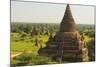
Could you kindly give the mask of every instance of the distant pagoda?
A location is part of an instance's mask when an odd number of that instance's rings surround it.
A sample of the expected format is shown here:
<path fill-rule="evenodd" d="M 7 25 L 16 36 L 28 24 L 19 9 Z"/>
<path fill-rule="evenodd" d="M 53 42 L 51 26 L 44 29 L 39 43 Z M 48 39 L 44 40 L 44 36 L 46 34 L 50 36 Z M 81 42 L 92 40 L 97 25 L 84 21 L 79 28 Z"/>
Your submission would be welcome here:
<path fill-rule="evenodd" d="M 56 60 L 62 61 L 65 57 L 67 61 L 68 58 L 68 62 L 70 60 L 77 62 L 86 61 L 88 61 L 88 51 L 86 43 L 84 40 L 84 37 L 80 35 L 78 31 L 76 29 L 76 25 L 72 15 L 71 10 L 69 4 L 68 4 L 66 8 L 64 16 L 62 21 L 60 25 L 60 31 L 56 33 L 56 34 L 53 38 L 52 35 L 50 36 L 46 46 L 45 48 L 42 48 L 38 51 L 39 55 L 53 57 L 51 58 L 56 58 Z"/>

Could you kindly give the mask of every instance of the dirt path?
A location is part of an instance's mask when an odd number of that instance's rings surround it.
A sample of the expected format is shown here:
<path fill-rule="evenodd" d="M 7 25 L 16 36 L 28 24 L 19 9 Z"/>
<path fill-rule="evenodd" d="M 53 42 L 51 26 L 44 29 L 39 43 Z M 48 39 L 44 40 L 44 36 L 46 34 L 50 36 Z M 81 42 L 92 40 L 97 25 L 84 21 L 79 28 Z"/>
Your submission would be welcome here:
<path fill-rule="evenodd" d="M 10 55 L 12 56 L 10 57 L 13 58 L 22 54 L 22 52 L 19 53 Z"/>
<path fill-rule="evenodd" d="M 22 54 L 24 52 L 17 52 L 16 54 L 12 54 L 11 57 L 12 58 L 16 57 Z M 32 53 L 32 51 L 27 51 L 27 53 Z"/>

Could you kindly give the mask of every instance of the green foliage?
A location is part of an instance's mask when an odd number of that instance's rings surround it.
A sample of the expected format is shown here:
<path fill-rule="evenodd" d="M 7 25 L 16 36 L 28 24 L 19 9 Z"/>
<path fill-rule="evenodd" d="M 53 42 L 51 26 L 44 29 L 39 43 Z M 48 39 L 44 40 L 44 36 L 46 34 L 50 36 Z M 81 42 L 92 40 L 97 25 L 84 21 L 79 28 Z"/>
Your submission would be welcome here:
<path fill-rule="evenodd" d="M 34 64 L 46 64 L 51 61 L 51 58 L 40 56 L 35 56 L 34 58 L 33 56 L 31 62 Z"/>
<path fill-rule="evenodd" d="M 21 36 L 23 38 L 27 36 L 27 34 L 26 33 L 22 33 Z"/>
<path fill-rule="evenodd" d="M 95 61 L 95 39 L 93 37 L 90 42 L 88 44 L 89 58 L 90 61 Z"/>
<path fill-rule="evenodd" d="M 24 62 L 28 62 L 32 59 L 32 55 L 30 54 L 24 53 L 16 57 L 16 61 L 17 60 Z"/>
<path fill-rule="evenodd" d="M 46 63 L 51 62 L 51 58 L 47 57 L 39 56 L 35 55 L 32 53 L 24 53 L 18 56 L 13 60 L 11 60 L 11 64 L 13 64 L 17 65 L 23 63 L 30 65 L 34 65 L 43 64 L 48 64 Z"/>

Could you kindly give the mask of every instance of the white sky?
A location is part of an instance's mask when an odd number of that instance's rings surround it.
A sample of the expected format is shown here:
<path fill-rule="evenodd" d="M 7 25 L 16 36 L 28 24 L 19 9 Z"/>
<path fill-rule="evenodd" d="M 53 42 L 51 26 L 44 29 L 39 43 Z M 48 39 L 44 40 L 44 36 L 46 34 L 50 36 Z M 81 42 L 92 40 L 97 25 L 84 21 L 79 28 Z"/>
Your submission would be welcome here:
<path fill-rule="evenodd" d="M 66 5 L 67 4 L 58 4 L 44 3 L 28 2 L 15 1 L 11 1 L 11 22 L 30 22 L 45 23 L 60 23 L 63 17 L 65 11 Z M 93 6 L 89 6 L 77 5 L 70 5 L 73 16 L 76 22 L 76 24 L 94 24 L 95 22 L 94 23 L 95 19 L 94 19 L 95 17 L 95 12 L 94 14 L 95 8 Z"/>

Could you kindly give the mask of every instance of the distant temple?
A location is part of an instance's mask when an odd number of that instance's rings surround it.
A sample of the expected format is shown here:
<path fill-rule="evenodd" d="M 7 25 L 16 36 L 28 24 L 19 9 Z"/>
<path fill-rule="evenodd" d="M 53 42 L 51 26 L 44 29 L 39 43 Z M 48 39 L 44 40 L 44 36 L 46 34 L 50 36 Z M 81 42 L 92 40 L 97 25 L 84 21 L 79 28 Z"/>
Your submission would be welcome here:
<path fill-rule="evenodd" d="M 59 33 L 58 31 L 54 37 L 52 35 L 50 36 L 46 46 L 45 48 L 41 48 L 38 53 L 39 53 L 39 55 L 52 57 L 53 58 L 59 61 L 61 61 L 66 58 L 66 60 L 70 61 L 69 60 L 77 62 L 86 61 L 88 61 L 88 51 L 86 43 L 84 40 L 84 37 L 81 35 L 79 33 L 76 29 L 76 25 L 72 15 L 71 10 L 69 4 L 68 4 L 66 8 L 64 16 L 60 25 L 60 28 Z"/>

